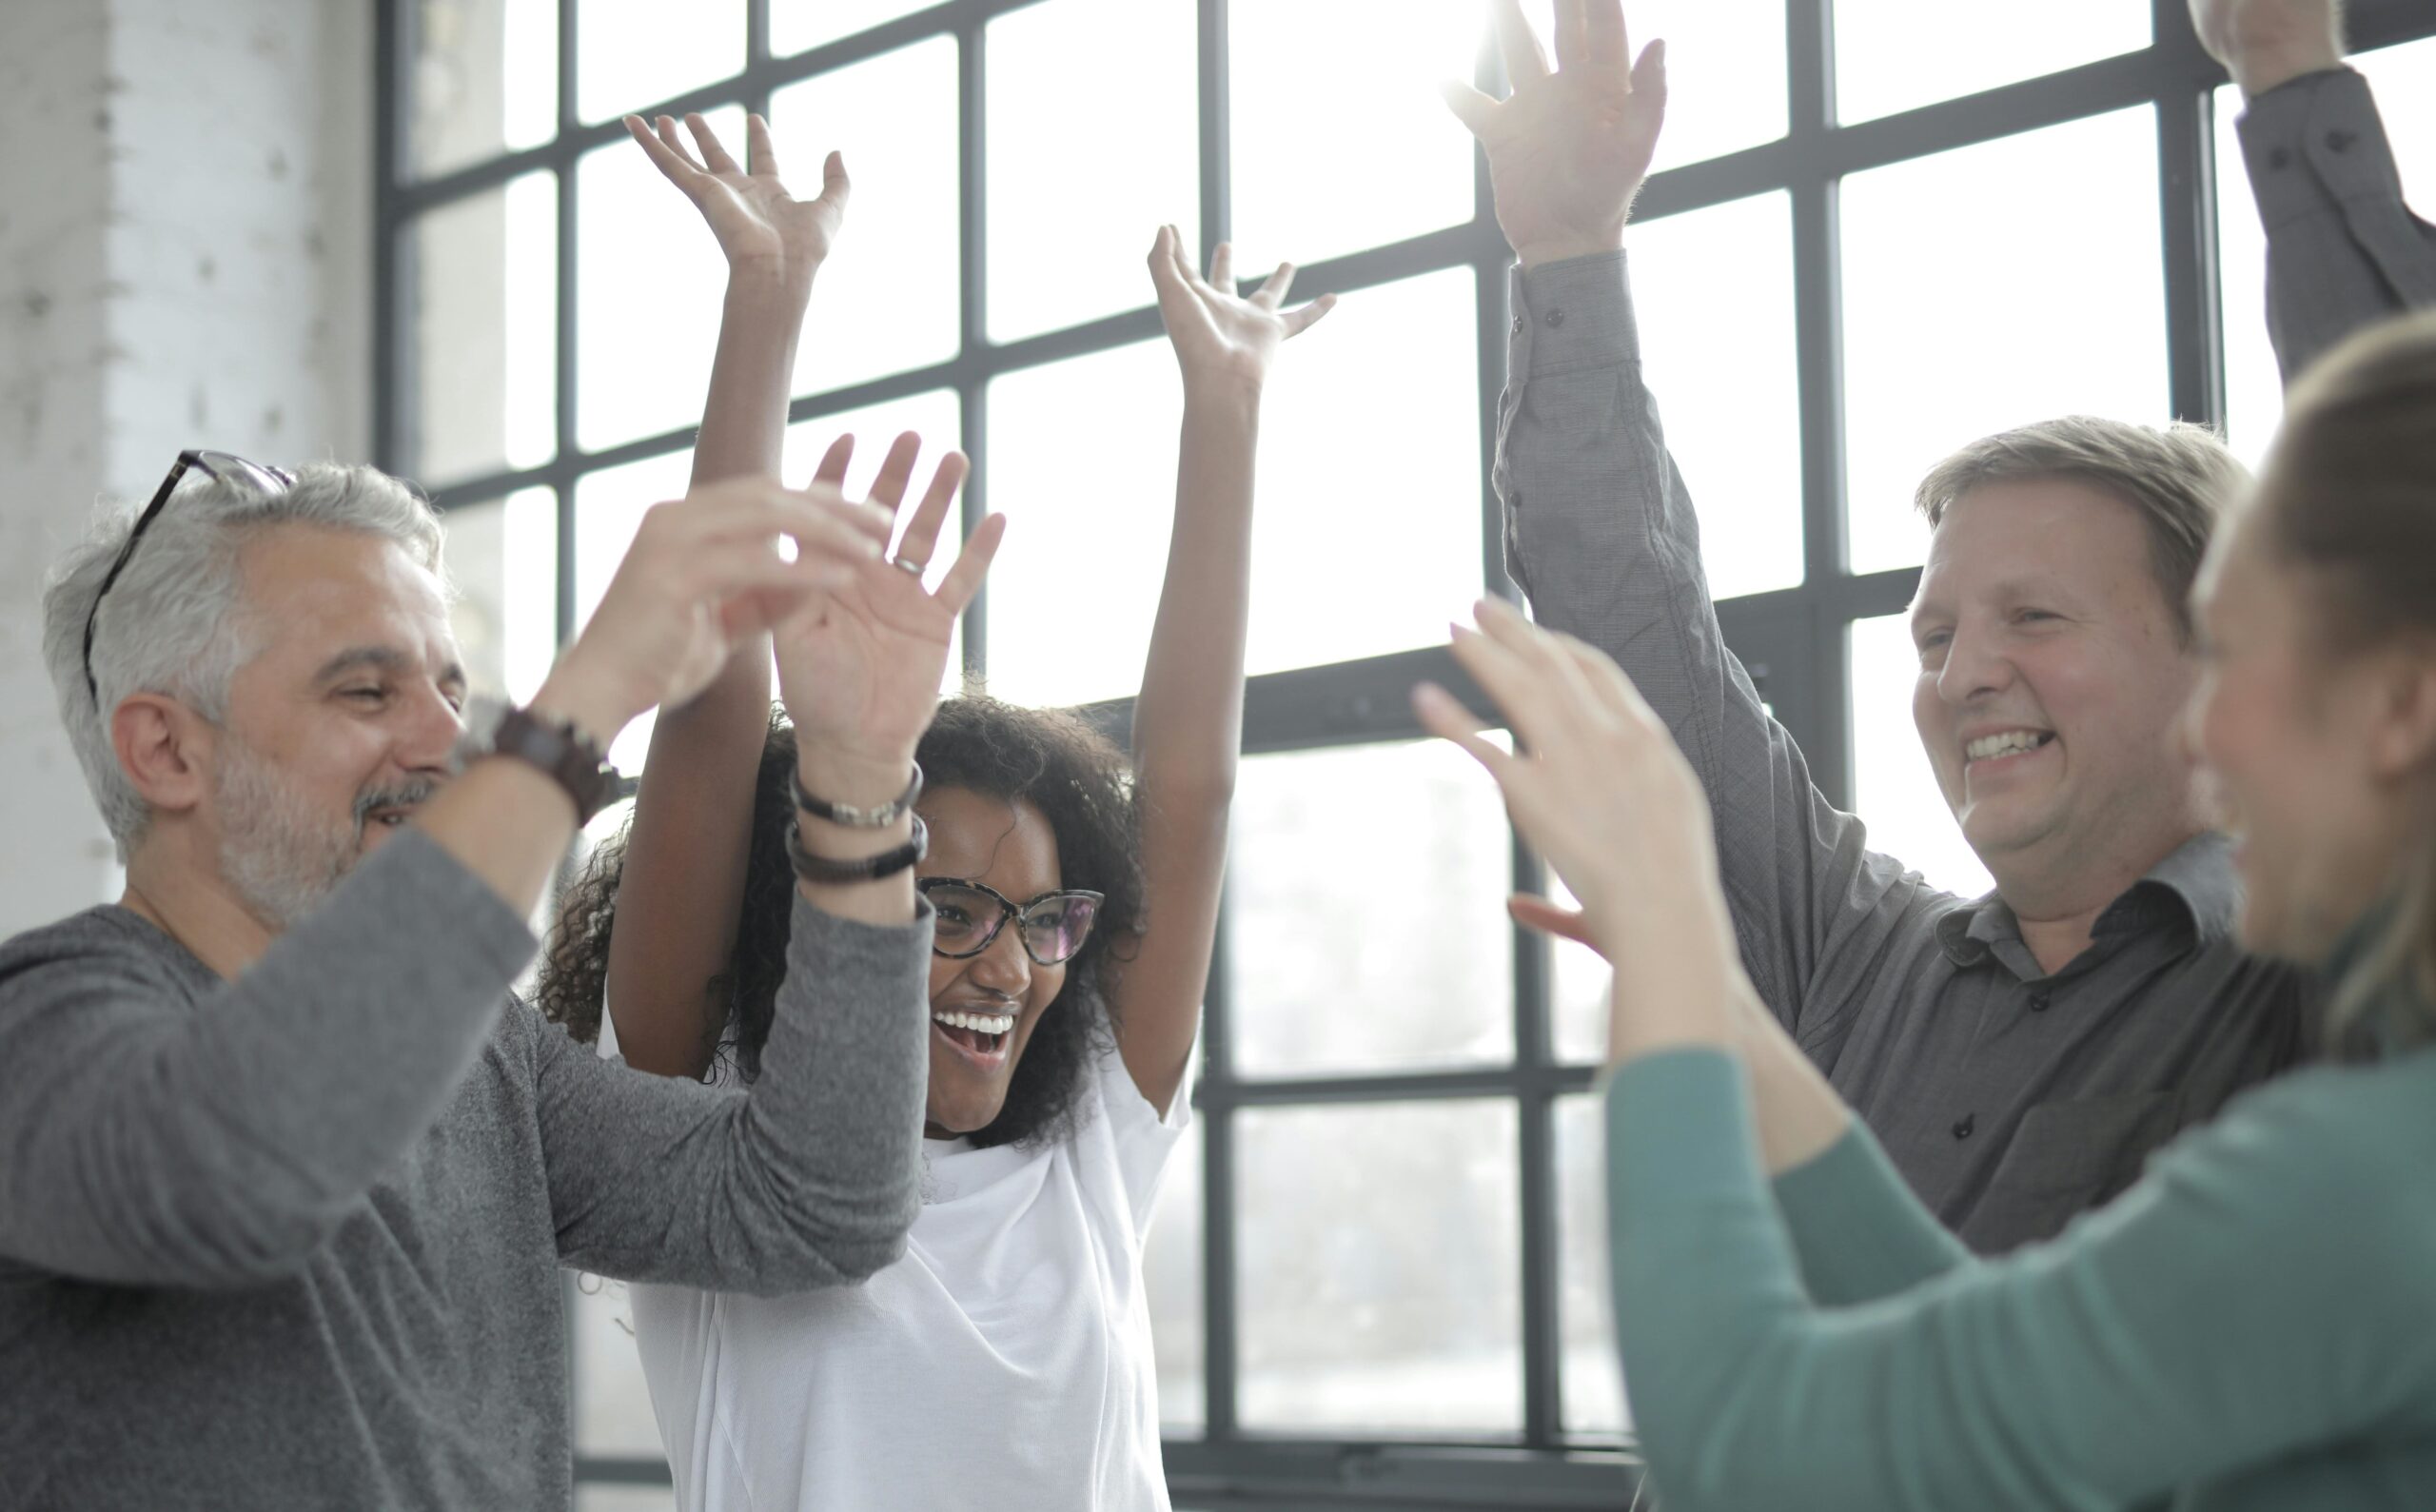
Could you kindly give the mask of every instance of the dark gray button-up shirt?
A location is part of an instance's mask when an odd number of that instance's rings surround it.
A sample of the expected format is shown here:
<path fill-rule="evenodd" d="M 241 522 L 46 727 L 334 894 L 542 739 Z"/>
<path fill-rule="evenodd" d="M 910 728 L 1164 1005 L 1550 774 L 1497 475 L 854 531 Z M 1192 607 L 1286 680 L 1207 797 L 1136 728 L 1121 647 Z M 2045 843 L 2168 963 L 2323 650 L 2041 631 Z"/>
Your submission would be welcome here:
<path fill-rule="evenodd" d="M 1746 967 L 1763 998 L 1869 1126 L 1925 1202 L 1973 1247 L 1992 1252 L 2049 1234 L 2130 1184 L 2149 1152 L 2248 1086 L 2296 1063 L 2309 1050 L 2312 985 L 2293 970 L 2246 957 L 2229 938 L 2237 889 L 2225 840 L 2206 835 L 2161 860 L 2100 917 L 2087 952 L 2051 976 L 2033 958 L 2001 897 L 1970 900 L 1935 890 L 1896 859 L 1869 850 L 1862 822 L 1837 810 L 1812 786 L 1803 757 L 1722 640 L 1703 576 L 1695 513 L 1643 376 L 1621 252 L 1519 270 L 1495 482 L 1506 505 L 1508 566 L 1542 621 L 1582 637 L 1616 657 L 1666 721 L 1706 787 L 1716 818 L 1721 873 Z M 2391 158 L 2364 81 L 2348 70 L 2304 78 L 2255 102 L 2241 126 L 2271 245 L 2273 332 L 2289 370 L 2373 316 L 2436 297 L 2436 240 L 2403 209 Z"/>

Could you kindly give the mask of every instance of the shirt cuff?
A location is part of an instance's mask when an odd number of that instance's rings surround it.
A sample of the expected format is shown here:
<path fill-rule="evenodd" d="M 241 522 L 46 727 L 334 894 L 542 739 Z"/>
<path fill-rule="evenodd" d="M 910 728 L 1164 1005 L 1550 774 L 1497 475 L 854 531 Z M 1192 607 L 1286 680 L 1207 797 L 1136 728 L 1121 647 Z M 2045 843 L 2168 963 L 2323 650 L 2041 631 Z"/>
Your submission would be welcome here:
<path fill-rule="evenodd" d="M 2391 148 L 2366 78 L 2348 67 L 2303 75 L 2251 100 L 2235 124 L 2263 226 L 2270 232 L 2291 221 L 2337 211 L 2344 203 L 2365 199 L 2400 199 L 2401 184 Z"/>
<path fill-rule="evenodd" d="M 1582 372 L 1640 360 L 1637 326 L 1629 290 L 1626 251 L 1620 249 L 1524 268 L 1518 265 L 1510 271 L 1509 372 L 1528 380 Z"/>

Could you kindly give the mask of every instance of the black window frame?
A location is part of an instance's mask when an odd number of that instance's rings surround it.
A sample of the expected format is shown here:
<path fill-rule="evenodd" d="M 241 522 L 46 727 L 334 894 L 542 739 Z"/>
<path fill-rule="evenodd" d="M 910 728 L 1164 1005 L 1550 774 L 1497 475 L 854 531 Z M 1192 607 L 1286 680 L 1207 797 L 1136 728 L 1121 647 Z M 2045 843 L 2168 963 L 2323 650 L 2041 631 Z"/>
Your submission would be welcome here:
<path fill-rule="evenodd" d="M 1621 1506 L 1639 1486 L 1630 1447 L 1563 1433 L 1560 1416 L 1559 1220 L 1554 1123 L 1557 1099 L 1589 1090 L 1595 1069 L 1558 1061 L 1550 1032 L 1547 945 L 1516 929 L 1512 1064 L 1398 1074 L 1272 1079 L 1238 1075 L 1228 1053 L 1228 997 L 1223 919 L 1195 1105 L 1202 1130 L 1206 1434 L 1165 1444 L 1176 1503 L 1198 1508 L 1400 1505 L 1556 1508 Z M 1243 1431 L 1235 1417 L 1234 1115 L 1239 1109 L 1477 1097 L 1512 1098 L 1520 1110 L 1522 1424 L 1520 1437 L 1466 1443 L 1304 1438 Z M 1778 141 L 1653 175 L 1634 213 L 1637 224 L 1781 189 L 1791 198 L 1805 571 L 1801 585 L 1719 602 L 1719 619 L 1832 801 L 1850 806 L 1854 780 L 1848 644 L 1854 621 L 1904 610 L 1919 579 L 1917 568 L 1853 575 L 1846 559 L 1837 196 L 1849 174 L 2124 108 L 2148 107 L 2157 119 L 2171 405 L 2175 417 L 2221 425 L 2225 407 L 2212 92 L 2228 80 L 2193 37 L 2185 0 L 2150 0 L 2154 40 L 2143 49 L 1850 126 L 1835 121 L 1832 0 L 1786 0 L 1788 134 Z M 563 645 L 575 629 L 575 483 L 583 475 L 690 446 L 692 425 L 587 451 L 577 437 L 577 162 L 624 130 L 578 116 L 579 0 L 558 0 L 558 134 L 548 143 L 419 180 L 409 161 L 416 0 L 377 0 L 373 459 L 389 471 L 414 476 L 416 218 L 539 169 L 557 182 L 556 450 L 548 463 L 455 481 L 430 496 L 442 511 L 545 485 L 557 498 L 556 634 Z M 992 19 L 1046 0 L 946 0 L 790 57 L 770 55 L 769 0 L 747 0 L 744 70 L 647 108 L 674 113 L 737 104 L 766 112 L 773 90 L 942 34 L 958 41 L 961 349 L 952 360 L 791 401 L 791 423 L 943 388 L 957 394 L 973 471 L 963 500 L 968 529 L 988 508 L 987 385 L 1006 373 L 1158 337 L 1161 323 L 1150 304 L 1002 344 L 986 332 L 984 32 Z M 1508 598 L 1499 507 L 1489 483 L 1507 338 L 1509 253 L 1494 221 L 1485 168 L 1475 155 L 1474 214 L 1467 223 L 1309 265 L 1297 284 L 1306 296 L 1468 267 L 1477 290 L 1481 563 L 1486 587 Z M 1246 753 L 1265 754 L 1419 737 L 1405 694 L 1424 676 L 1473 696 L 1442 647 L 1252 677 L 1247 691 Z M 1228 0 L 1197 0 L 1201 239 L 1206 246 L 1229 235 Z M 2354 52 L 2436 36 L 2436 17 L 2402 0 L 2352 0 L 2347 27 Z M 579 1456 L 578 1484 L 666 1484 L 664 1462 Z M 965 626 L 967 670 L 987 664 L 986 593 Z M 1540 863 L 1518 840 L 1511 849 L 1515 886 L 1537 889 Z M 1124 729 L 1130 699 L 1095 706 L 1110 730 Z M 1484 49 L 1481 86 L 1499 83 Z"/>

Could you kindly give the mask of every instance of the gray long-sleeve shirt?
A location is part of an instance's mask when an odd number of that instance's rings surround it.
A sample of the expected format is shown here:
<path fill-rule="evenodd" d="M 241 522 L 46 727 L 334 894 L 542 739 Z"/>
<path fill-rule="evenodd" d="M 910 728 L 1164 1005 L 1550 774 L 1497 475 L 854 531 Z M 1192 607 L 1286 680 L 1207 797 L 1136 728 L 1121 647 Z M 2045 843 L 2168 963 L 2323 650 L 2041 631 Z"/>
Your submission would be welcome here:
<path fill-rule="evenodd" d="M 313 915 L 228 982 L 133 912 L 101 907 L 0 945 L 0 1502 L 12 1508 L 349 1507 L 540 1508 L 568 1502 L 571 1464 L 560 1268 L 766 1294 L 855 1282 L 895 1260 L 917 1208 L 930 915 L 901 929 L 865 927 L 796 904 L 786 979 L 761 1077 L 749 1095 L 631 1071 L 575 1043 L 506 992 L 535 945 L 524 922 L 427 836 L 408 828 L 391 838 Z"/>
<path fill-rule="evenodd" d="M 1862 822 L 1837 811 L 1812 786 L 1803 757 L 1723 641 L 1704 580 L 1696 516 L 1642 371 L 1622 252 L 1520 269 L 1495 481 L 1507 511 L 1507 565 L 1542 621 L 1594 642 L 1618 659 L 1666 721 L 1706 787 L 1715 816 L 1721 872 L 1746 967 L 1762 997 L 1872 1129 L 1927 1205 L 1974 1248 L 1996 1251 L 2046 1235 L 2131 1184 L 2150 1152 L 2239 1091 L 2304 1056 L 2310 985 L 2293 971 L 2245 957 L 2229 937 L 2237 887 L 2224 840 L 2203 835 L 2164 859 L 2100 916 L 2090 950 L 2053 974 L 2038 967 L 2002 898 L 1965 899 L 1935 890 L 1895 858 L 1870 851 Z M 2269 233 L 2277 340 L 2289 364 L 2410 298 L 2436 298 L 2436 246 L 2408 217 L 2366 84 L 2348 70 L 2313 76 L 2259 99 L 2240 126 L 2252 165 L 2268 165 L 2258 194 Z"/>

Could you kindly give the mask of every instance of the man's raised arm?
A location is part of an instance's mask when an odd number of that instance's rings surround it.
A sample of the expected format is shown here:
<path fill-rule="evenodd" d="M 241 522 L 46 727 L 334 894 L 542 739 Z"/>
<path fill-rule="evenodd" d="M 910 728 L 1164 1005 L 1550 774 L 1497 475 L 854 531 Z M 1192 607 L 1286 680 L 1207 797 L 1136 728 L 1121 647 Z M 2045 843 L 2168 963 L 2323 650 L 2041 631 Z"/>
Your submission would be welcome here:
<path fill-rule="evenodd" d="M 2225 65 L 2245 96 L 2246 108 L 2237 124 L 2246 164 L 2268 240 L 2267 309 L 2269 332 L 2287 383 L 2320 354 L 2373 320 L 2436 302 L 2436 228 L 2413 215 L 2405 204 L 2392 148 L 2365 78 L 2343 65 L 2340 9 L 2332 0 L 2190 0 L 2193 24 L 2207 50 Z"/>
<path fill-rule="evenodd" d="M 1776 1017 L 1798 1032 L 1802 992 L 1821 952 L 1892 906 L 1901 869 L 1866 854 L 1859 823 L 1835 812 L 1812 787 L 1804 761 L 1722 639 L 1705 580 L 1692 501 L 1666 447 L 1655 401 L 1644 382 L 1622 250 L 1624 221 L 1654 154 L 1666 99 L 1664 44 L 1653 42 L 1632 62 L 1620 0 L 1558 0 L 1553 69 L 1514 0 L 1495 8 L 1513 92 L 1503 103 L 1452 84 L 1448 101 L 1486 150 L 1500 224 L 1517 254 L 1507 385 L 1503 398 L 1495 481 L 1505 507 L 1508 567 L 1541 622 L 1586 640 L 1615 658 L 1667 724 L 1705 787 L 1717 827 L 1720 871 L 1748 972 Z"/>

